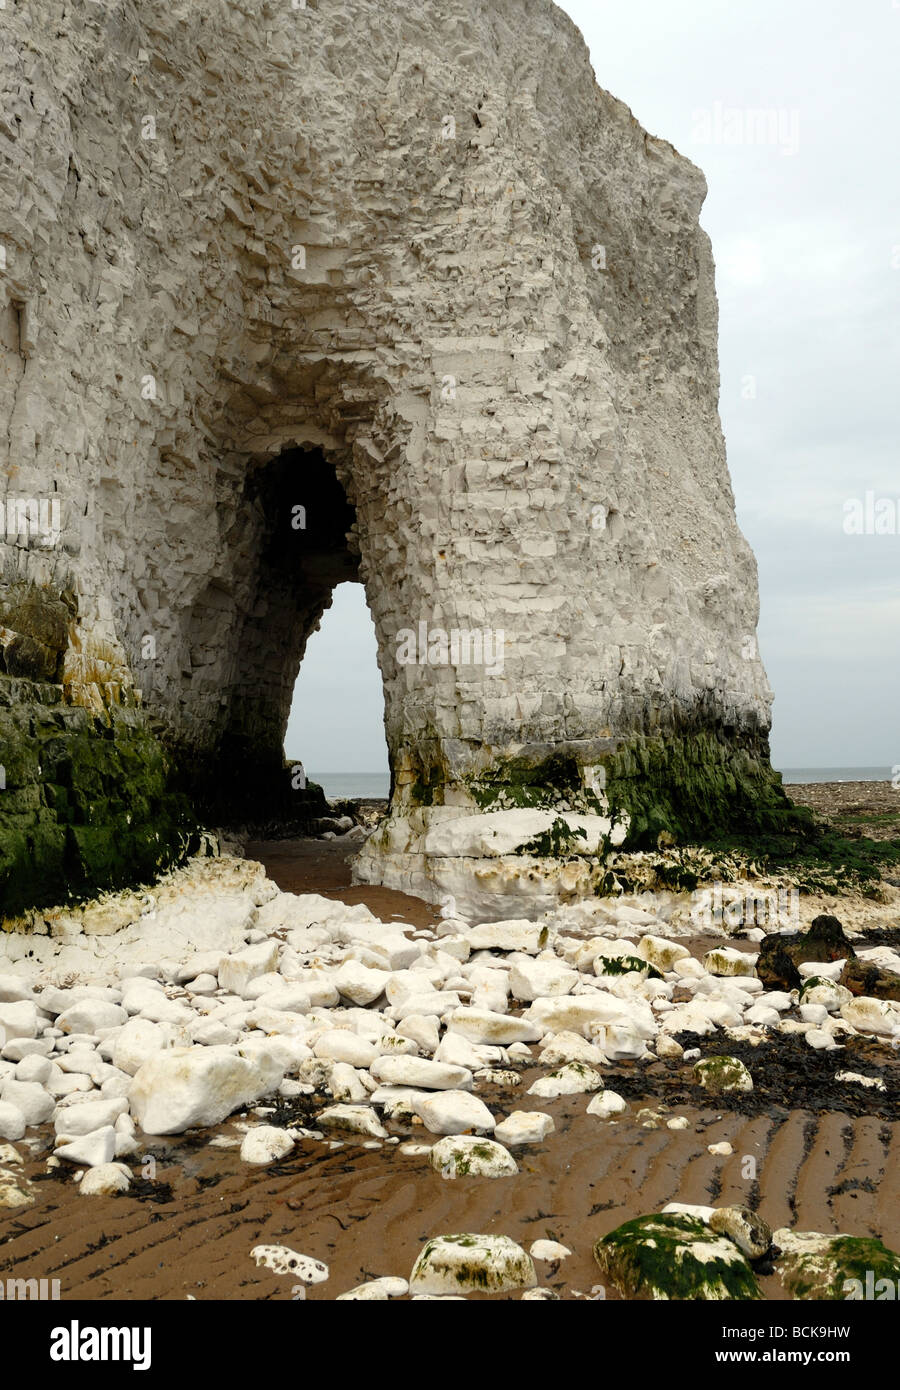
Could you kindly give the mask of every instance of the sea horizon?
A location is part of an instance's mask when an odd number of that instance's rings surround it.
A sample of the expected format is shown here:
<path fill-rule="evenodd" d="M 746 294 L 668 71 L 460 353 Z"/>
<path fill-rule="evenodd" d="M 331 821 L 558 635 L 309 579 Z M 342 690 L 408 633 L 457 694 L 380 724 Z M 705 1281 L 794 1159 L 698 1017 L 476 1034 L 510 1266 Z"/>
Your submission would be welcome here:
<path fill-rule="evenodd" d="M 350 798 L 388 799 L 391 775 L 385 770 L 381 772 L 319 772 L 311 771 L 307 774 L 310 780 L 322 786 L 327 798 L 331 800 Z M 775 767 L 785 784 L 807 785 L 835 782 L 890 782 L 892 777 L 891 765 L 871 766 L 858 765 L 839 767 L 809 766 L 805 767 Z"/>

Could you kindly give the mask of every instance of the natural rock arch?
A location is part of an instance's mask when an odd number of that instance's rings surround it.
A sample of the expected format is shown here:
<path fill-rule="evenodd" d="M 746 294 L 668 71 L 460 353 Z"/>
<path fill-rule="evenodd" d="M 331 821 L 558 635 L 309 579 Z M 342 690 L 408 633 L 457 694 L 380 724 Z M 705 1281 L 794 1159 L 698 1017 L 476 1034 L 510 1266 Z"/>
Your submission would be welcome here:
<path fill-rule="evenodd" d="M 45 0 L 40 11 L 12 0 L 4 13 L 3 262 L 0 462 L 12 507 L 30 500 L 60 509 L 59 536 L 32 526 L 2 546 L 0 712 L 6 782 L 0 805 L 0 875 L 8 909 L 148 873 L 183 848 L 189 814 L 171 791 L 173 770 L 193 789 L 221 777 L 250 748 L 274 771 L 286 696 L 333 565 L 358 565 L 378 635 L 394 786 L 391 820 L 361 856 L 359 874 L 434 895 L 460 887 L 460 863 L 501 911 L 538 882 L 552 897 L 560 875 L 542 854 L 503 854 L 478 827 L 447 839 L 447 824 L 499 806 L 600 813 L 609 800 L 635 842 L 781 818 L 786 803 L 768 763 L 769 692 L 755 646 L 757 599 L 754 559 L 737 528 L 717 410 L 716 306 L 709 244 L 697 221 L 706 188 L 701 173 L 597 86 L 578 30 L 547 0 L 452 0 L 442 5 L 347 0 L 299 9 L 271 0 L 113 0 L 103 5 Z M 294 483 L 319 471 L 338 480 L 356 519 L 345 550 L 335 542 L 296 586 L 298 557 L 284 547 Z M 504 633 L 503 669 L 397 663 L 399 634 L 419 626 Z M 281 517 L 272 478 L 292 481 Z M 595 882 L 582 864 L 566 892 Z"/>

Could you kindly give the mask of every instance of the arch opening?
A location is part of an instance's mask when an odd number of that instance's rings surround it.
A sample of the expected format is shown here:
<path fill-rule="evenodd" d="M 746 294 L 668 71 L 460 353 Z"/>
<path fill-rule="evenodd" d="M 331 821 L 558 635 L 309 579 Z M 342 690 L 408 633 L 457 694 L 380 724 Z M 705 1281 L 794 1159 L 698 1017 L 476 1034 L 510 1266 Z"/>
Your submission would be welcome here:
<path fill-rule="evenodd" d="M 291 448 L 249 468 L 227 539 L 230 572 L 225 585 L 240 592 L 237 610 L 228 622 L 231 659 L 224 671 L 214 670 L 206 680 L 221 682 L 213 695 L 219 706 L 210 752 L 193 759 L 186 770 L 190 793 L 207 815 L 224 824 L 303 820 L 324 813 L 322 795 L 293 775 L 284 753 L 284 742 L 296 681 L 310 635 L 314 632 L 338 584 L 360 581 L 360 559 L 356 536 L 356 514 L 332 462 L 321 448 Z M 215 592 L 224 582 L 216 577 L 191 612 L 189 645 L 216 624 Z M 220 640 L 227 623 L 219 623 Z"/>

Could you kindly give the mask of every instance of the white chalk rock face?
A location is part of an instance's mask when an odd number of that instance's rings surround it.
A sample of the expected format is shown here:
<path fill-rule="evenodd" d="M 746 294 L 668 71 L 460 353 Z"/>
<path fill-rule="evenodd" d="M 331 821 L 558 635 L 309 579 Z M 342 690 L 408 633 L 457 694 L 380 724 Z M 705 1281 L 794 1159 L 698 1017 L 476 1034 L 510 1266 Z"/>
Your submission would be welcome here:
<path fill-rule="evenodd" d="M 472 1072 L 463 1067 L 412 1056 L 382 1056 L 373 1062 L 370 1069 L 372 1077 L 379 1082 L 389 1085 L 407 1086 L 427 1090 L 471 1090 L 473 1085 Z"/>
<path fill-rule="evenodd" d="M 429 1160 L 432 1168 L 447 1180 L 473 1176 L 494 1178 L 514 1175 L 519 1171 L 515 1161 L 503 1145 L 488 1139 L 464 1135 L 443 1137 L 432 1147 Z"/>
<path fill-rule="evenodd" d="M 505 1119 L 494 1126 L 494 1137 L 503 1144 L 512 1146 L 542 1142 L 555 1128 L 554 1120 L 550 1115 L 537 1111 L 514 1111 Z"/>
<path fill-rule="evenodd" d="M 492 1132 L 495 1125 L 494 1117 L 484 1103 L 476 1097 L 465 1091 L 447 1091 L 436 1093 L 417 1103 L 418 1114 L 426 1128 L 433 1133 L 445 1135 L 456 1135 L 468 1130 L 480 1132 Z"/>
<path fill-rule="evenodd" d="M 448 1295 L 464 1295 L 468 1292 L 501 1293 L 533 1288 L 538 1284 L 532 1259 L 522 1248 L 505 1236 L 472 1234 L 455 1234 L 436 1237 L 428 1241 L 416 1261 L 409 1280 L 411 1294 Z"/>
<path fill-rule="evenodd" d="M 291 1152 L 295 1143 L 294 1139 L 283 1129 L 267 1125 L 258 1125 L 247 1131 L 241 1144 L 240 1157 L 245 1162 L 253 1164 L 271 1164 Z"/>
<path fill-rule="evenodd" d="M 283 1068 L 270 1056 L 264 1054 L 252 1059 L 240 1056 L 226 1047 L 198 1047 L 187 1049 L 170 1049 L 147 1060 L 136 1074 L 129 1095 L 131 1111 L 140 1127 L 148 1134 L 179 1134 L 194 1126 L 211 1126 L 219 1123 L 235 1110 L 276 1090 L 283 1078 Z"/>

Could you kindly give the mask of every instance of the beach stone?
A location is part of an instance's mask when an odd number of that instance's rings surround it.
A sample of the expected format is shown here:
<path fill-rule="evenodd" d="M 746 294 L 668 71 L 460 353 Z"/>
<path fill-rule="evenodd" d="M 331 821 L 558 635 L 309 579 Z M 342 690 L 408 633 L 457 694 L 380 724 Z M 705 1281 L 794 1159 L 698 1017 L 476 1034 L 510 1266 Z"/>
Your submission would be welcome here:
<path fill-rule="evenodd" d="M 0 1101 L 15 1106 L 23 1115 L 27 1126 L 36 1126 L 50 1120 L 56 1107 L 55 1101 L 40 1083 L 16 1080 L 8 1080 L 0 1086 Z"/>
<path fill-rule="evenodd" d="M 425 1051 L 433 1054 L 439 1046 L 440 1040 L 440 1028 L 437 1018 L 433 1016 L 417 1015 L 413 1014 L 406 1017 L 398 1025 L 397 1032 L 398 1036 L 412 1042 Z M 408 1055 L 413 1049 L 406 1048 L 404 1053 Z"/>
<path fill-rule="evenodd" d="M 811 976 L 804 979 L 800 994 L 801 1005 L 821 1005 L 830 1013 L 838 1012 L 844 1003 L 848 1003 L 854 996 L 854 992 L 835 981 L 819 976 Z"/>
<path fill-rule="evenodd" d="M 690 951 L 682 943 L 649 934 L 642 937 L 636 948 L 636 954 L 647 961 L 663 974 L 671 972 L 679 960 L 690 959 Z"/>
<path fill-rule="evenodd" d="M 679 1060 L 683 1058 L 684 1048 L 673 1038 L 666 1034 L 660 1034 L 654 1044 L 656 1055 L 662 1060 Z"/>
<path fill-rule="evenodd" d="M 113 1162 L 89 1168 L 79 1183 L 79 1191 L 81 1195 L 108 1196 L 127 1191 L 131 1184 L 131 1172 L 125 1165 Z"/>
<path fill-rule="evenodd" d="M 356 1068 L 367 1068 L 379 1058 L 378 1050 L 372 1043 L 345 1029 L 324 1031 L 313 1044 L 312 1050 L 315 1056 L 350 1065 Z"/>
<path fill-rule="evenodd" d="M 382 1277 L 357 1286 L 345 1293 L 338 1296 L 337 1301 L 387 1301 L 392 1298 L 403 1297 L 409 1290 L 408 1281 L 394 1277 Z"/>
<path fill-rule="evenodd" d="M 148 1134 L 178 1134 L 193 1126 L 211 1126 L 219 1123 L 236 1109 L 275 1091 L 283 1079 L 284 1069 L 270 1056 L 264 1054 L 254 1058 L 241 1057 L 227 1048 L 195 1046 L 189 1049 L 173 1048 L 150 1057 L 136 1073 L 129 1095 L 131 1111 L 141 1128 Z"/>
<path fill-rule="evenodd" d="M 31 1082 L 44 1086 L 54 1073 L 54 1065 L 47 1056 L 38 1054 L 28 1054 L 15 1064 L 15 1079 L 20 1082 Z"/>
<path fill-rule="evenodd" d="M 756 972 L 766 989 L 775 992 L 799 990 L 802 982 L 797 965 L 787 945 L 789 938 L 781 934 L 774 934 L 766 937 L 760 944 L 760 950 L 756 963 Z"/>
<path fill-rule="evenodd" d="M 312 1285 L 327 1281 L 329 1277 L 329 1267 L 321 1261 L 294 1251 L 288 1247 L 274 1244 L 261 1244 L 252 1248 L 250 1254 L 258 1267 L 263 1266 L 280 1275 L 288 1275 L 307 1285 Z"/>
<path fill-rule="evenodd" d="M 703 1221 L 677 1211 L 641 1217 L 623 1224 L 594 1244 L 594 1256 L 601 1270 L 626 1299 L 696 1300 L 756 1300 L 762 1297 L 755 1275 L 737 1246 L 727 1237 L 713 1233 Z"/>
<path fill-rule="evenodd" d="M 276 940 L 266 940 L 247 947 L 243 950 L 223 957 L 219 964 L 218 979 L 220 987 L 242 997 L 245 989 L 256 978 L 276 971 L 279 957 L 280 943 Z"/>
<path fill-rule="evenodd" d="M 857 957 L 846 961 L 843 966 L 838 983 L 853 996 L 866 996 L 878 999 L 900 1001 L 900 974 L 876 963 L 862 960 Z"/>
<path fill-rule="evenodd" d="M 879 1036 L 893 1036 L 900 1033 L 900 1013 L 893 1008 L 891 1002 L 861 997 L 852 999 L 840 1007 L 841 1017 L 857 1031 L 861 1033 L 869 1033 Z"/>
<path fill-rule="evenodd" d="M 572 1062 L 537 1080 L 528 1089 L 527 1094 L 547 1098 L 584 1093 L 599 1090 L 602 1086 L 602 1078 L 599 1072 L 582 1062 Z"/>
<path fill-rule="evenodd" d="M 21 1175 L 14 1172 L 10 1167 L 0 1166 L 0 1211 L 11 1210 L 33 1204 L 35 1200 L 34 1186 Z"/>
<path fill-rule="evenodd" d="M 357 1006 L 365 1006 L 372 1003 L 382 995 L 390 977 L 390 972 L 378 969 L 371 969 L 354 960 L 345 960 L 331 978 L 341 997 L 348 999 Z"/>
<path fill-rule="evenodd" d="M 294 1149 L 295 1141 L 286 1130 L 271 1125 L 258 1125 L 248 1130 L 245 1134 L 241 1145 L 240 1156 L 243 1161 L 252 1164 L 270 1164 L 284 1157 Z"/>
<path fill-rule="evenodd" d="M 36 1038 L 39 1032 L 39 1017 L 36 1005 L 29 1001 L 15 1001 L 0 1004 L 0 1030 L 4 1035 L 2 1041 L 5 1043 L 16 1038 Z"/>
<path fill-rule="evenodd" d="M 750 1092 L 753 1088 L 752 1076 L 743 1063 L 737 1058 L 725 1056 L 712 1056 L 701 1059 L 693 1065 L 693 1078 L 696 1083 L 713 1094 L 726 1093 L 730 1091 Z"/>
<path fill-rule="evenodd" d="M 148 1059 L 163 1050 L 167 1044 L 167 1035 L 159 1024 L 143 1018 L 133 1017 L 128 1019 L 113 1037 L 111 1055 L 113 1064 L 121 1071 L 133 1076 Z"/>
<path fill-rule="evenodd" d="M 124 1098 L 111 1097 L 104 1099 L 97 1098 L 74 1104 L 61 1104 L 57 1107 L 54 1122 L 55 1134 L 69 1139 L 74 1139 L 91 1133 L 110 1125 L 114 1125 L 120 1116 L 128 1110 L 128 1101 Z"/>
<path fill-rule="evenodd" d="M 529 1253 L 533 1260 L 557 1263 L 572 1255 L 572 1251 L 564 1245 L 550 1240 L 536 1240 L 530 1248 Z"/>
<path fill-rule="evenodd" d="M 537 955 L 548 943 L 550 936 L 549 928 L 525 919 L 510 919 L 480 924 L 469 929 L 465 936 L 471 951 L 482 950 L 497 950 L 505 952 L 518 952 L 528 955 Z"/>
<path fill-rule="evenodd" d="M 795 1231 L 789 1227 L 774 1230 L 772 1240 L 779 1252 L 775 1260 L 775 1270 L 788 1296 L 795 1299 L 844 1301 L 877 1298 L 882 1293 L 895 1300 L 900 1280 L 900 1254 L 886 1247 L 878 1238 Z M 886 1281 L 887 1289 L 877 1287 L 880 1280 Z"/>
<path fill-rule="evenodd" d="M 472 1072 L 463 1067 L 450 1065 L 444 1062 L 409 1056 L 390 1057 L 384 1056 L 373 1061 L 370 1070 L 372 1077 L 383 1084 L 406 1086 L 428 1090 L 471 1090 L 473 1085 Z"/>
<path fill-rule="evenodd" d="M 519 1171 L 515 1161 L 503 1145 L 492 1140 L 464 1135 L 442 1137 L 432 1148 L 429 1160 L 432 1168 L 447 1179 L 471 1176 L 488 1177 L 502 1177 L 514 1175 Z"/>
<path fill-rule="evenodd" d="M 543 1030 L 528 1020 L 484 1009 L 457 1008 L 448 1021 L 448 1031 L 460 1034 L 472 1043 L 502 1046 L 517 1042 L 537 1041 L 542 1035 Z"/>
<path fill-rule="evenodd" d="M 541 997 L 555 997 L 569 994 L 579 979 L 578 972 L 558 963 L 540 960 L 518 961 L 509 972 L 509 985 L 516 998 L 529 1002 Z"/>
<path fill-rule="evenodd" d="M 627 1109 L 627 1103 L 623 1097 L 611 1090 L 602 1090 L 599 1094 L 595 1095 L 588 1104 L 586 1113 L 598 1118 L 607 1119 L 619 1114 L 624 1113 Z"/>
<path fill-rule="evenodd" d="M 710 974 L 721 977 L 736 976 L 753 976 L 755 968 L 755 958 L 751 955 L 732 948 L 722 947 L 710 951 L 704 956 L 703 963 L 704 967 Z"/>
<path fill-rule="evenodd" d="M 552 1067 L 569 1062 L 582 1062 L 592 1065 L 599 1065 L 605 1060 L 604 1055 L 596 1044 L 589 1041 L 581 1035 L 567 1030 L 563 1030 L 545 1039 L 541 1046 L 540 1059 L 542 1065 Z"/>
<path fill-rule="evenodd" d="M 726 1235 L 751 1260 L 759 1259 L 766 1254 L 772 1243 L 772 1231 L 768 1224 L 753 1210 L 745 1206 L 734 1205 L 714 1209 L 708 1220 L 709 1228 L 718 1234 Z"/>
<path fill-rule="evenodd" d="M 23 1138 L 26 1128 L 26 1119 L 22 1111 L 12 1103 L 0 1100 L 0 1140 L 11 1141 L 17 1141 Z"/>
<path fill-rule="evenodd" d="M 625 1004 L 605 991 L 597 990 L 588 995 L 537 999 L 530 1006 L 522 1018 L 534 1027 L 535 1033 L 523 1041 L 539 1040 L 546 1032 L 556 1034 L 562 1031 L 572 1031 L 588 1037 L 591 1023 L 605 1023 L 620 1020 L 628 1012 Z"/>
<path fill-rule="evenodd" d="M 380 1122 L 372 1109 L 368 1107 L 345 1104 L 337 1104 L 324 1109 L 317 1117 L 317 1123 L 324 1130 L 345 1130 L 349 1132 L 374 1138 L 388 1138 L 388 1132 Z"/>
<path fill-rule="evenodd" d="M 481 1100 L 466 1091 L 453 1090 L 437 1092 L 418 1103 L 418 1114 L 426 1128 L 433 1133 L 445 1135 L 457 1135 L 468 1130 L 492 1132 L 495 1126 L 494 1116 Z"/>
<path fill-rule="evenodd" d="M 116 1145 L 116 1130 L 111 1124 L 89 1133 L 57 1147 L 54 1151 L 54 1158 L 63 1159 L 77 1166 L 95 1167 L 111 1163 L 115 1157 Z"/>
<path fill-rule="evenodd" d="M 508 1117 L 495 1125 L 493 1133 L 495 1138 L 505 1145 L 516 1145 L 540 1143 L 555 1129 L 555 1123 L 550 1115 L 537 1111 L 513 1111 Z"/>
<path fill-rule="evenodd" d="M 31 983 L 23 977 L 8 973 L 0 973 L 0 1005 L 18 1002 L 33 1002 L 34 989 Z"/>
<path fill-rule="evenodd" d="M 96 1034 L 99 1030 L 116 1027 L 125 1023 L 128 1018 L 127 1011 L 119 1005 L 105 1000 L 85 999 L 73 1005 L 57 1017 L 55 1025 L 67 1034 Z"/>
<path fill-rule="evenodd" d="M 338 1102 L 354 1104 L 367 1103 L 370 1093 L 363 1079 L 363 1074 L 348 1064 L 342 1063 L 335 1063 L 332 1069 L 329 1086 L 333 1098 Z"/>
<path fill-rule="evenodd" d="M 519 1246 L 505 1236 L 470 1234 L 454 1234 L 435 1237 L 428 1241 L 415 1262 L 409 1281 L 410 1291 L 413 1295 L 463 1295 L 468 1292 L 503 1293 L 536 1286 L 537 1278 L 531 1257 Z"/>

